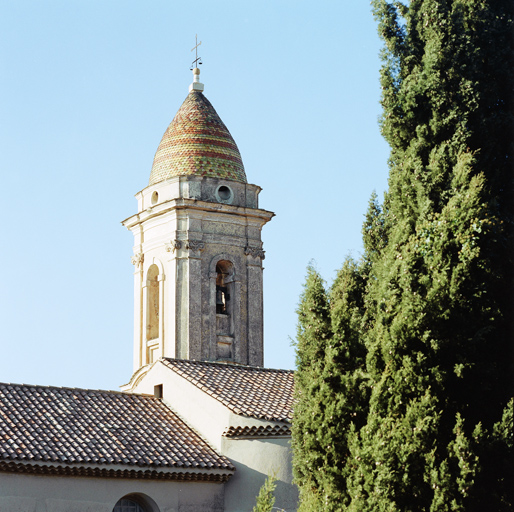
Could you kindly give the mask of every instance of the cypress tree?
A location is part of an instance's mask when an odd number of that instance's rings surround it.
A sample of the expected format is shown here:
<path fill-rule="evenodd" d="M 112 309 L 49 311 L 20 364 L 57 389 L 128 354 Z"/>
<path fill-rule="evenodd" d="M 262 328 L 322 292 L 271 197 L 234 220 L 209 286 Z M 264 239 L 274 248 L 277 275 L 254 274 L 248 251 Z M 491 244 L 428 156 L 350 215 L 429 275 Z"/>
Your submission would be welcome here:
<path fill-rule="evenodd" d="M 296 482 L 300 487 L 301 505 L 299 510 L 303 512 L 321 510 L 328 512 L 340 510 L 341 505 L 350 501 L 345 484 L 349 469 L 348 463 L 349 451 L 347 440 L 348 434 L 364 423 L 366 415 L 362 408 L 365 404 L 368 391 L 364 369 L 365 363 L 365 348 L 359 335 L 362 321 L 364 280 L 361 267 L 349 258 L 345 262 L 328 294 L 318 273 L 310 266 L 298 310 L 299 320 L 297 342 L 297 370 L 295 378 L 296 401 L 293 426 L 294 469 Z"/>
<path fill-rule="evenodd" d="M 312 490 L 306 510 L 343 510 L 366 511 L 511 510 L 513 506 L 513 422 L 513 269 L 514 55 L 513 32 L 514 4 L 511 0 L 413 0 L 406 4 L 376 0 L 371 3 L 385 44 L 381 74 L 383 115 L 380 129 L 391 147 L 389 188 L 382 207 L 372 195 L 363 231 L 365 253 L 361 264 L 352 266 L 347 260 L 331 292 L 329 315 L 322 313 L 325 336 L 316 358 L 324 363 L 308 376 L 311 393 L 297 394 L 300 423 L 294 426 L 294 443 L 303 442 L 306 431 L 316 439 L 316 457 L 296 459 L 303 469 L 296 473 L 303 497 L 306 487 Z M 297 362 L 303 362 L 304 330 L 299 328 Z M 299 390 L 306 382 L 305 366 L 298 365 Z M 350 420 L 347 413 L 352 406 L 356 416 Z M 333 434 L 338 421 L 340 436 Z"/>
<path fill-rule="evenodd" d="M 274 493 L 276 486 L 276 479 L 273 475 L 269 475 L 264 483 L 260 489 L 259 493 L 256 500 L 256 504 L 251 512 L 272 512 L 275 502 L 275 498 Z"/>
<path fill-rule="evenodd" d="M 370 272 L 372 263 L 378 259 L 387 242 L 387 231 L 385 223 L 385 217 L 382 206 L 379 204 L 378 197 L 374 190 L 371 196 L 368 206 L 368 211 L 366 212 L 365 219 L 362 230 L 364 250 L 363 260 L 365 275 Z"/>
<path fill-rule="evenodd" d="M 348 440 L 355 465 L 348 483 L 352 499 L 348 510 L 508 510 L 513 503 L 503 472 L 511 470 L 512 440 L 506 433 L 512 422 L 512 338 L 512 237 L 513 85 L 512 2 L 419 0 L 404 4 L 375 0 L 373 7 L 385 45 L 382 74 L 383 100 L 382 132 L 391 146 L 389 190 L 386 195 L 383 229 L 384 247 L 372 261 L 366 303 L 371 307 L 370 328 L 366 331 L 367 367 L 371 385 L 367 423 Z"/>
<path fill-rule="evenodd" d="M 326 351 L 331 335 L 329 304 L 323 280 L 313 266 L 309 266 L 306 280 L 297 311 L 298 319 L 296 354 L 295 397 L 294 419 L 292 428 L 293 440 L 292 444 L 293 454 L 293 471 L 295 480 L 299 487 L 303 506 L 300 510 L 317 510 L 321 474 L 320 470 L 323 466 L 325 451 L 323 444 L 318 436 L 318 422 L 323 416 L 324 403 L 320 403 L 321 387 L 321 376 L 324 365 Z"/>
<path fill-rule="evenodd" d="M 346 488 L 346 481 L 351 471 L 351 463 L 348 442 L 349 434 L 364 425 L 367 414 L 367 402 L 369 391 L 365 369 L 365 347 L 362 341 L 363 297 L 365 282 L 362 266 L 351 259 L 347 257 L 330 290 L 330 310 L 332 335 L 326 348 L 325 363 L 320 378 L 320 403 L 323 404 L 321 416 L 316 418 L 317 432 L 325 453 L 321 470 L 319 494 L 320 498 L 321 510 L 328 512 L 341 510 L 351 500 Z"/>

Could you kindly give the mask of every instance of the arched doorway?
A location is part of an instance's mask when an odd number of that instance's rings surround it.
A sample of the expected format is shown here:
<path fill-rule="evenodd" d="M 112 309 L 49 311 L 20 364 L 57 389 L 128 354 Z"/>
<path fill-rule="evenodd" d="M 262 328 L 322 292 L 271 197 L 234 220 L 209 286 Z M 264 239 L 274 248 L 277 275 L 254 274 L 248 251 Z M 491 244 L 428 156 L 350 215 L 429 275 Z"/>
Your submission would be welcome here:
<path fill-rule="evenodd" d="M 138 494 L 130 494 L 125 496 L 118 501 L 113 508 L 113 512 L 159 512 L 159 509 L 154 501 L 150 498 L 148 496 L 137 493 Z"/>

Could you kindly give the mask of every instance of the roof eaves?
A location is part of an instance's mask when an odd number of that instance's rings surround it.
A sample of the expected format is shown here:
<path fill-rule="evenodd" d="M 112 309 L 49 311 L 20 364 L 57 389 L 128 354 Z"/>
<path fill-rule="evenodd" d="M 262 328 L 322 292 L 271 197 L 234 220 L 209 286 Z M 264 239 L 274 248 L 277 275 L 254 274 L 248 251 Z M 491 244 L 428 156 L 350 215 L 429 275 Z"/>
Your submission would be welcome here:
<path fill-rule="evenodd" d="M 120 465 L 78 464 L 77 465 L 46 462 L 34 462 L 28 463 L 10 460 L 1 460 L 0 465 L 0 471 L 4 472 L 46 475 L 57 475 L 114 478 L 130 478 L 160 480 L 227 482 L 236 470 L 233 466 L 221 469 L 215 468 L 207 470 L 203 468 L 156 468 L 146 467 L 134 468 L 134 466 Z"/>
<path fill-rule="evenodd" d="M 227 428 L 223 433 L 223 437 L 238 439 L 261 437 L 271 438 L 284 437 L 291 437 L 291 427 L 290 423 L 285 425 L 279 425 L 273 426 L 269 425 L 263 426 L 232 426 Z"/>

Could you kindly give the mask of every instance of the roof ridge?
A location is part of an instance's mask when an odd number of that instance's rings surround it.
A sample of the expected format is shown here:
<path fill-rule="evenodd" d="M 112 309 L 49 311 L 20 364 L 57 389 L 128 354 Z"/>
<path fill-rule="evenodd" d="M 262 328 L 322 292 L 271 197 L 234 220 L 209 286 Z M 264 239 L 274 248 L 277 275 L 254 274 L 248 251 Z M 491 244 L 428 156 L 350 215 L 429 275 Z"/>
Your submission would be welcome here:
<path fill-rule="evenodd" d="M 153 394 L 139 393 L 132 393 L 116 390 L 109 390 L 90 388 L 71 387 L 67 386 L 47 385 L 36 384 L 14 383 L 0 382 L 0 386 L 10 386 L 12 387 L 17 386 L 27 388 L 38 388 L 53 389 L 62 390 L 77 391 L 92 392 L 114 394 L 126 396 L 139 396 L 147 398 L 155 398 Z"/>
<path fill-rule="evenodd" d="M 220 366 L 247 369 L 259 371 L 273 372 L 282 373 L 294 373 L 294 370 L 285 369 L 271 368 L 256 366 L 246 365 L 238 363 L 227 362 L 207 361 L 198 360 L 190 359 L 182 359 L 167 357 L 161 357 L 160 359 L 166 360 L 170 362 L 181 362 L 197 364 L 202 364 L 216 366 Z"/>

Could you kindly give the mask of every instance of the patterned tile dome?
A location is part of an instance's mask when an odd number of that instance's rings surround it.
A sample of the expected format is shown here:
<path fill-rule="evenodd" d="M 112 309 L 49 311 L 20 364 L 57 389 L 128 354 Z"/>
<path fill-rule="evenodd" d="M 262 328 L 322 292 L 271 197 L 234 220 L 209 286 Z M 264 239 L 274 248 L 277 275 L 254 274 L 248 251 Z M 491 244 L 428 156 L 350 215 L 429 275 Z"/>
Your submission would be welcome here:
<path fill-rule="evenodd" d="M 192 175 L 226 179 L 246 183 L 247 181 L 240 153 L 233 138 L 211 104 L 199 90 L 192 90 L 187 97 L 164 134 L 155 155 L 150 178 L 149 185 L 155 184 L 172 177 Z"/>

